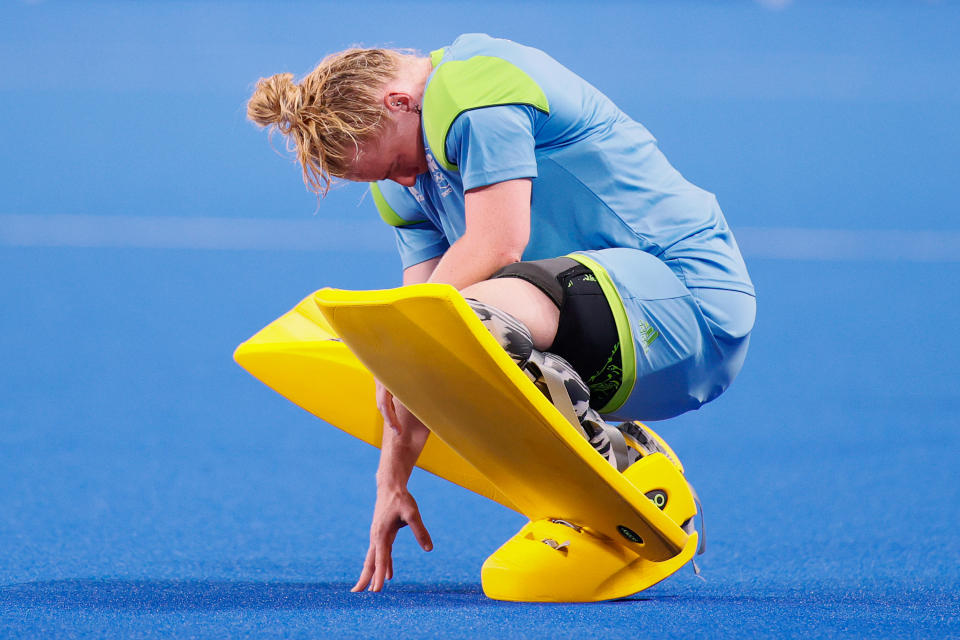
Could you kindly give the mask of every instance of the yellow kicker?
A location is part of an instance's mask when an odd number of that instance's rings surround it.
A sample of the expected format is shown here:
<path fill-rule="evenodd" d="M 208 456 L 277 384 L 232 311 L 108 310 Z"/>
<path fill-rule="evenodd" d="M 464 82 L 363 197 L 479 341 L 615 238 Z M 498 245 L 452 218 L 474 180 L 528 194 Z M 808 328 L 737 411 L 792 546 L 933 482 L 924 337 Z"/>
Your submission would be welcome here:
<path fill-rule="evenodd" d="M 347 432 L 378 447 L 383 426 L 375 406 L 372 372 L 433 431 L 418 466 L 524 514 L 531 521 L 483 563 L 482 581 L 485 594 L 496 599 L 526 601 L 597 601 L 633 595 L 670 575 L 691 559 L 697 547 L 697 533 L 688 534 L 679 526 L 695 516 L 694 502 L 679 467 L 662 454 L 649 455 L 621 474 L 608 464 L 538 391 L 491 336 L 455 288 L 431 284 L 381 291 L 321 290 L 238 347 L 234 358 L 254 375 L 297 404 Z M 662 511 L 645 494 L 657 490 L 668 496 Z"/>
<path fill-rule="evenodd" d="M 234 355 L 236 362 L 262 382 L 298 406 L 360 440 L 379 448 L 382 435 L 382 419 L 375 405 L 375 385 L 373 376 L 338 337 L 321 313 L 312 294 L 289 311 L 268 325 L 236 349 Z M 515 506 L 481 474 L 438 438 L 429 438 L 417 464 L 421 468 L 515 510 Z"/>

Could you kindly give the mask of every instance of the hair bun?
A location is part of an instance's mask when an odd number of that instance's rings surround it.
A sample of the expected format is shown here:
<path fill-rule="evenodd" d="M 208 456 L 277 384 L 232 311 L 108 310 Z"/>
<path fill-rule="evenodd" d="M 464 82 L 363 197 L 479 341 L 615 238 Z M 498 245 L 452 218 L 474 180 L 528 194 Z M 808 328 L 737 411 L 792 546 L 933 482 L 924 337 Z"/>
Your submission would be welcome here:
<path fill-rule="evenodd" d="M 301 87 L 293 82 L 294 76 L 290 73 L 282 73 L 258 80 L 256 88 L 247 105 L 247 114 L 249 119 L 262 127 L 274 125 L 284 134 L 288 133 L 298 118 L 298 113 L 301 107 L 303 93 Z"/>
<path fill-rule="evenodd" d="M 372 139 L 382 131 L 388 115 L 384 104 L 385 88 L 390 81 L 397 78 L 401 68 L 401 56 L 395 52 L 383 49 L 349 49 L 326 57 L 297 84 L 291 73 L 283 73 L 259 80 L 247 105 L 247 117 L 257 125 L 267 128 L 271 134 L 278 131 L 285 137 L 287 150 L 294 151 L 303 171 L 304 181 L 310 190 L 321 195 L 329 190 L 332 177 L 345 177 L 353 167 L 360 145 Z"/>

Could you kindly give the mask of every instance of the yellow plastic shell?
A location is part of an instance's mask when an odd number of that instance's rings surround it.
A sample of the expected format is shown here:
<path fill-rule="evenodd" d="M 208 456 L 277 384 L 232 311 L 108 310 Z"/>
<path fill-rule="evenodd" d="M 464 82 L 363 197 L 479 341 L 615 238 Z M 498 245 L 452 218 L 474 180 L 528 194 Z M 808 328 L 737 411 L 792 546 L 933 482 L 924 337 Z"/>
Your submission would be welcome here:
<path fill-rule="evenodd" d="M 321 313 L 312 294 L 236 348 L 234 355 L 236 362 L 262 382 L 292 402 L 328 423 L 365 442 L 379 448 L 382 435 L 382 418 L 375 404 L 375 384 L 373 376 L 337 336 Z M 429 438 L 416 466 L 517 511 L 516 507 L 481 474 L 439 439 Z"/>
<path fill-rule="evenodd" d="M 375 446 L 379 445 L 382 423 L 375 407 L 371 371 L 433 432 L 417 465 L 524 514 L 532 521 L 491 556 L 482 569 L 483 588 L 490 598 L 530 601 L 594 601 L 629 596 L 661 580 L 690 560 L 697 547 L 697 533 L 688 534 L 680 526 L 696 514 L 691 495 L 678 466 L 659 453 L 648 456 L 621 474 L 605 461 L 544 397 L 500 347 L 456 290 L 446 285 L 429 284 L 382 291 L 320 290 L 289 312 L 239 347 L 235 355 L 239 363 L 274 389 L 321 418 Z M 644 494 L 657 489 L 668 495 L 663 511 Z"/>

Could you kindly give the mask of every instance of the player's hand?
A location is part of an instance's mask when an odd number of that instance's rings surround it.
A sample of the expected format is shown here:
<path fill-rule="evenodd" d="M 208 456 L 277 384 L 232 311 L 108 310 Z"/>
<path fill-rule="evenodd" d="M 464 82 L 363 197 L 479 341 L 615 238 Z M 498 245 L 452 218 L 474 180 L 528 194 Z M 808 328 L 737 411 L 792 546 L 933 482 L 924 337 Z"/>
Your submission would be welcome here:
<path fill-rule="evenodd" d="M 412 495 L 404 488 L 392 488 L 378 488 L 377 499 L 370 531 L 370 543 L 361 575 L 351 591 L 356 592 L 366 589 L 376 592 L 381 590 L 385 581 L 393 578 L 392 546 L 398 531 L 403 527 L 409 525 L 417 541 L 426 552 L 432 550 L 432 540 L 422 521 L 417 504 Z"/>
<path fill-rule="evenodd" d="M 397 414 L 397 407 L 403 405 L 398 402 L 393 395 L 379 380 L 375 380 L 376 384 L 376 401 L 377 407 L 383 418 L 384 426 L 390 428 L 399 435 L 402 431 L 401 423 Z"/>

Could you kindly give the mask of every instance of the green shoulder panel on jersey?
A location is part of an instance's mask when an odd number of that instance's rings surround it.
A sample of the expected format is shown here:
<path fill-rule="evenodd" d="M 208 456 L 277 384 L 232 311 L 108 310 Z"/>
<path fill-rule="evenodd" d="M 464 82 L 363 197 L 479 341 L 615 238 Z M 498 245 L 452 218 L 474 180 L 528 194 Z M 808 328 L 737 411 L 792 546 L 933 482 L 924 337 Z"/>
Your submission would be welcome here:
<path fill-rule="evenodd" d="M 372 182 L 369 187 L 377 209 L 382 219 L 388 224 L 395 227 L 399 227 L 417 224 L 417 221 L 407 221 L 394 211 L 385 198 L 377 183 Z"/>
<path fill-rule="evenodd" d="M 452 125 L 458 116 L 469 110 L 498 105 L 529 105 L 545 113 L 550 113 L 548 101 L 541 87 L 525 72 L 515 65 L 503 59 L 489 56 L 476 56 L 466 60 L 442 62 L 436 69 L 434 76 L 426 88 L 423 104 L 423 124 L 428 144 L 439 163 L 447 170 L 456 171 L 458 167 L 450 161 L 446 153 L 446 139 Z"/>

